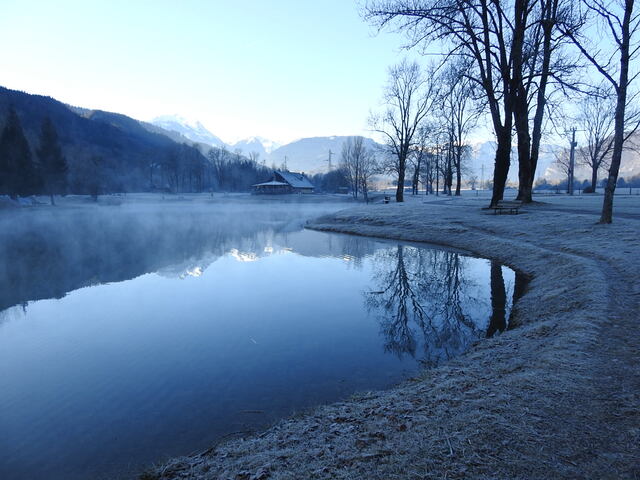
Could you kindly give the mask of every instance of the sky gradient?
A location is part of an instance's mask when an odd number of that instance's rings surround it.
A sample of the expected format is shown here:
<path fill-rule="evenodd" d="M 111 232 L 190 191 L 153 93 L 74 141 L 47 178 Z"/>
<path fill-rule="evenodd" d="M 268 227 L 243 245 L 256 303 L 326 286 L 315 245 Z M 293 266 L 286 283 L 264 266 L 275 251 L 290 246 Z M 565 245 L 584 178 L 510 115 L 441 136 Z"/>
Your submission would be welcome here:
<path fill-rule="evenodd" d="M 50 96 L 72 105 L 118 112 L 143 120 L 166 114 L 178 114 L 192 120 L 200 120 L 207 128 L 228 143 L 256 134 L 281 142 L 312 136 L 366 134 L 369 109 L 378 107 L 389 66 L 403 57 L 401 35 L 386 32 L 378 34 L 360 16 L 358 2 L 349 0 L 307 0 L 183 1 L 61 0 L 56 2 L 31 0 L 1 0 L 0 44 L 12 47 L 0 49 L 0 86 Z"/>

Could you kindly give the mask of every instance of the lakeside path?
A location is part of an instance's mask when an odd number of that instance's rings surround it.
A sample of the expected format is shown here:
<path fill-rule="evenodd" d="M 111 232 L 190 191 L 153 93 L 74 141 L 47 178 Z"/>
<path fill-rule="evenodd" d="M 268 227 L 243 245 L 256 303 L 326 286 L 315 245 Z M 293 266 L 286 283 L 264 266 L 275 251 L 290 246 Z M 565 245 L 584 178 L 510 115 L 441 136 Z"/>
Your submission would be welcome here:
<path fill-rule="evenodd" d="M 467 353 L 389 391 L 371 392 L 283 421 L 263 433 L 226 441 L 199 455 L 172 460 L 140 478 L 153 479 L 407 479 L 436 478 L 525 479 L 570 478 L 640 478 L 640 197 L 616 197 L 616 216 L 612 225 L 596 225 L 601 197 L 563 198 L 541 198 L 539 203 L 526 207 L 523 215 L 495 215 L 481 208 L 487 201 L 470 197 L 423 203 L 424 198 L 401 204 L 377 204 L 353 208 L 316 220 L 310 228 L 448 245 L 499 261 L 528 275 L 531 280 L 525 293 L 515 306 L 512 319 L 518 327 L 494 338 L 477 342 Z"/>

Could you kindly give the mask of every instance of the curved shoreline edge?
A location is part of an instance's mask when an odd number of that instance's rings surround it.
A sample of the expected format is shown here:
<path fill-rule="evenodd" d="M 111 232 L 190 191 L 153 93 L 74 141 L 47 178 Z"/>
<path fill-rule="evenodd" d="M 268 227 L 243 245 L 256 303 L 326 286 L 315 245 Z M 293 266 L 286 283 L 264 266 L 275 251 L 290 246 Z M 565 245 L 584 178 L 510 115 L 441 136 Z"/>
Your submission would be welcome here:
<path fill-rule="evenodd" d="M 512 318 L 519 328 L 477 343 L 465 354 L 437 368 L 425 370 L 419 378 L 386 391 L 368 392 L 281 422 L 261 434 L 226 441 L 199 455 L 174 459 L 140 476 L 149 479 L 190 479 L 421 478 L 633 478 L 639 474 L 640 442 L 638 323 L 640 248 L 640 219 L 623 218 L 608 226 L 596 225 L 597 213 L 591 214 L 545 210 L 545 205 L 534 205 L 518 216 L 496 216 L 480 209 L 480 202 L 461 198 L 452 204 L 432 203 L 372 205 L 353 208 L 314 220 L 308 227 L 314 229 L 436 244 L 463 249 L 498 261 L 520 271 L 530 278 L 527 290 L 514 307 Z"/>

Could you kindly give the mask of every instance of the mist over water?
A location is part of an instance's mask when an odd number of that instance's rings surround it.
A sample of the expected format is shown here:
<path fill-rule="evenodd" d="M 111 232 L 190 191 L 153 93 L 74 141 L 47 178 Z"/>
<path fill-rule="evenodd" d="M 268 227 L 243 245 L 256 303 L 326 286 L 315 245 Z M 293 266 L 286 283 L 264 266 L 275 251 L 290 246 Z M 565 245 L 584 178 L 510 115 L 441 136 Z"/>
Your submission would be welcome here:
<path fill-rule="evenodd" d="M 435 365 L 464 351 L 472 342 L 506 329 L 517 275 L 504 266 L 451 251 L 404 243 L 303 230 L 305 220 L 343 207 L 338 204 L 239 202 L 192 204 L 165 202 L 115 206 L 78 206 L 0 214 L 0 478 L 27 479 L 128 478 L 152 462 L 205 449 L 226 434 L 258 430 L 293 412 L 346 397 L 353 392 L 388 387 L 416 373 L 423 364 Z"/>

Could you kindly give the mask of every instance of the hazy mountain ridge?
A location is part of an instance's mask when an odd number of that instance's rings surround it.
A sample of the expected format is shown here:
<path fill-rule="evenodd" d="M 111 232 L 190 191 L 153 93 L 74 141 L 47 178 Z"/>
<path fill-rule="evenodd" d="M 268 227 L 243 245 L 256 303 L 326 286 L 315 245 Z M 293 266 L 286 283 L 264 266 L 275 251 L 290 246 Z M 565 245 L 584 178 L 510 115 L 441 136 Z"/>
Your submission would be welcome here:
<path fill-rule="evenodd" d="M 304 172 L 309 174 L 322 173 L 328 171 L 329 150 L 332 152 L 332 165 L 336 167 L 339 163 L 342 145 L 349 136 L 307 137 L 282 145 L 272 140 L 259 136 L 248 137 L 231 144 L 226 144 L 218 137 L 207 129 L 198 121 L 190 121 L 178 115 L 163 115 L 152 120 L 151 124 L 161 128 L 168 132 L 180 135 L 190 141 L 218 148 L 225 148 L 231 151 L 238 151 L 246 157 L 250 157 L 252 153 L 258 153 L 258 163 L 263 163 L 267 166 L 284 167 L 285 162 L 288 170 Z M 378 146 L 372 139 L 366 138 L 367 147 L 374 148 Z"/>
<path fill-rule="evenodd" d="M 494 161 L 495 163 L 496 142 L 492 140 L 479 142 L 471 144 L 472 152 L 470 162 L 467 163 L 467 167 L 468 175 L 476 175 L 479 180 L 492 180 Z M 540 148 L 540 153 L 535 178 L 545 177 L 547 170 L 552 166 L 556 159 L 556 153 L 562 150 L 561 146 L 550 144 L 542 144 Z M 511 152 L 511 165 L 509 170 L 508 181 L 518 183 L 518 167 L 517 146 L 513 145 Z"/>
<path fill-rule="evenodd" d="M 97 174 L 91 171 L 90 160 L 100 158 L 102 175 L 114 191 L 140 191 L 149 189 L 149 165 L 165 159 L 169 151 L 178 145 L 168 133 L 146 128 L 145 124 L 122 114 L 69 106 L 50 97 L 35 95 L 0 87 L 0 128 L 4 126 L 10 107 L 14 108 L 17 113 L 35 161 L 35 151 L 38 145 L 40 130 L 43 121 L 47 116 L 51 119 L 58 133 L 60 143 L 69 164 L 69 181 L 73 192 L 73 185 L 82 183 L 81 178 Z"/>
<path fill-rule="evenodd" d="M 232 144 L 220 144 L 221 140 L 207 129 L 207 138 L 200 135 L 194 127 L 198 125 L 203 128 L 201 122 L 189 122 L 178 115 L 158 117 L 176 119 L 181 122 L 179 127 L 182 132 L 178 134 L 178 128 L 171 130 L 163 129 L 168 133 L 173 133 L 176 141 L 199 141 L 203 144 L 236 151 L 247 157 L 254 153 L 258 153 L 258 162 L 270 167 L 282 168 L 286 165 L 289 170 L 304 172 L 311 175 L 328 171 L 329 150 L 332 152 L 331 159 L 333 168 L 339 164 L 342 146 L 349 136 L 305 137 L 282 145 L 260 136 L 248 137 Z M 479 179 L 490 180 L 492 175 L 496 146 L 495 140 L 472 143 L 472 154 L 466 166 L 467 176 L 474 175 Z M 551 144 L 542 144 L 536 178 L 544 178 L 552 182 L 562 181 L 561 176 L 554 167 L 556 155 L 563 147 Z M 507 179 L 511 182 L 518 182 L 517 157 L 517 150 L 515 145 L 512 149 L 512 166 Z M 367 147 L 378 150 L 380 145 L 370 138 L 365 138 Z M 155 121 L 150 125 L 169 125 L 166 123 L 159 123 Z M 206 149 L 200 149 L 206 154 Z M 211 138 L 217 139 L 214 143 Z"/>
<path fill-rule="evenodd" d="M 285 164 L 289 170 L 304 172 L 310 174 L 323 173 L 328 171 L 329 150 L 332 152 L 331 159 L 332 166 L 335 167 L 340 163 L 340 157 L 343 144 L 349 136 L 331 136 L 329 137 L 315 137 L 303 138 L 282 146 L 274 150 L 269 156 L 267 162 L 267 166 L 274 165 L 279 168 Z M 375 149 L 379 146 L 374 140 L 365 137 L 365 146 L 369 148 Z"/>
<path fill-rule="evenodd" d="M 640 131 L 631 137 L 626 143 L 627 147 L 623 152 L 618 178 L 623 178 L 627 180 L 633 177 L 640 176 L 640 152 L 635 146 L 640 144 Z M 577 147 L 575 155 L 575 161 L 574 178 L 579 181 L 586 180 L 591 180 L 591 168 L 583 162 L 586 151 Z M 544 178 L 550 183 L 557 183 L 566 181 L 567 175 L 561 166 L 556 163 L 551 163 L 540 176 Z M 608 166 L 603 166 L 598 173 L 598 180 L 600 181 L 608 176 Z M 559 153 L 563 148 L 559 147 Z"/>

